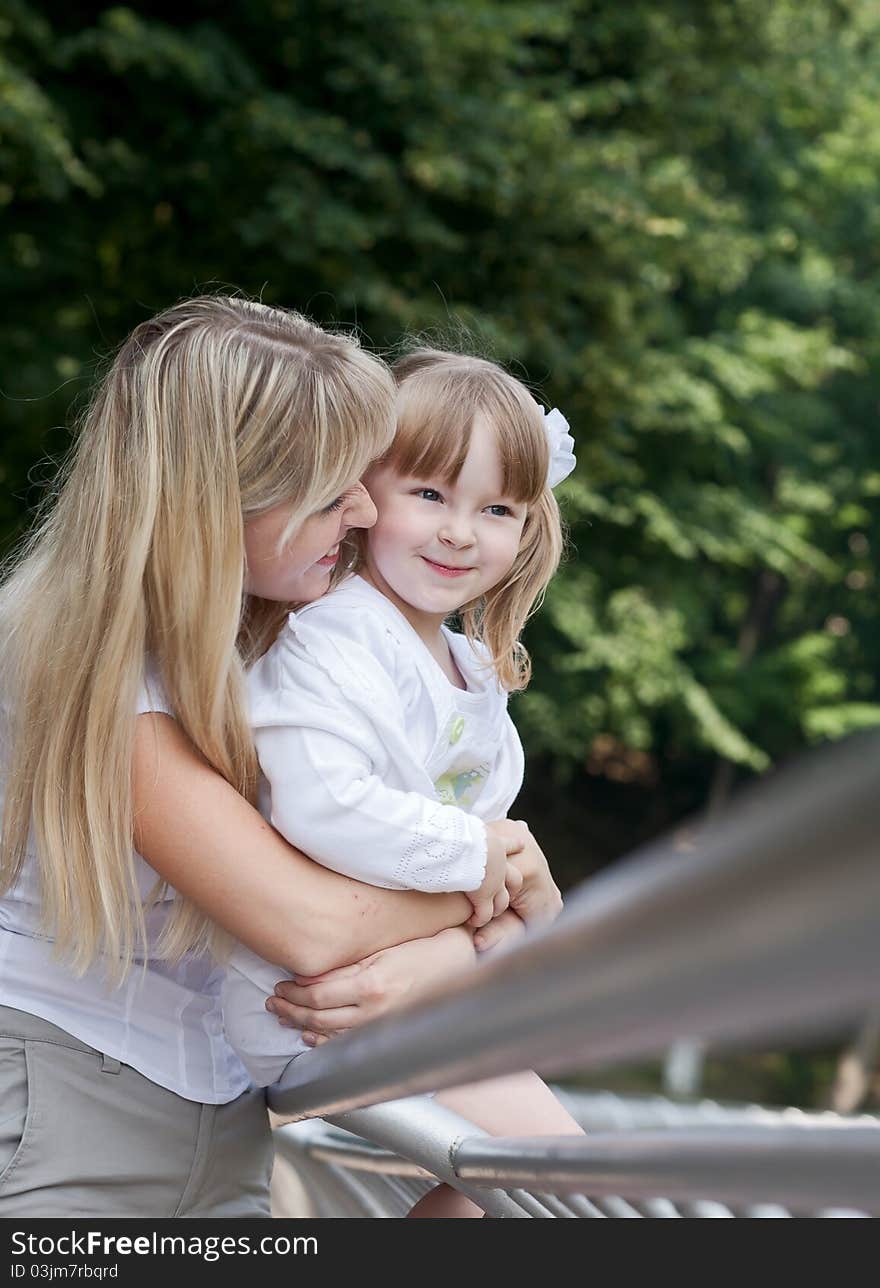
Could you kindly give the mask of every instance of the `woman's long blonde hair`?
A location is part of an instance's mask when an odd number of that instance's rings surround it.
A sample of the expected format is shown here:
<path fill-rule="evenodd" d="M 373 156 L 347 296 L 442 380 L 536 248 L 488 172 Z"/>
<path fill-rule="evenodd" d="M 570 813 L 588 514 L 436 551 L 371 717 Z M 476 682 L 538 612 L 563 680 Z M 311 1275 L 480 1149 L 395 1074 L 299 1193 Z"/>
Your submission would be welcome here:
<path fill-rule="evenodd" d="M 328 334 L 300 315 L 239 298 L 201 297 L 184 301 L 137 327 L 121 347 L 86 412 L 71 457 L 39 520 L 0 587 L 0 695 L 5 713 L 6 798 L 0 854 L 0 891 L 9 888 L 21 874 L 31 828 L 42 893 L 43 930 L 79 971 L 104 952 L 112 974 L 120 977 L 146 947 L 145 910 L 134 865 L 131 766 L 135 713 L 146 657 L 153 659 L 178 723 L 202 755 L 237 790 L 254 800 L 257 766 L 244 701 L 243 666 L 270 643 L 286 608 L 244 596 L 243 522 L 282 502 L 295 503 L 292 526 L 334 499 L 388 446 L 394 428 L 394 387 L 386 367 L 348 336 Z M 212 943 L 213 927 L 199 909 L 178 897 L 157 951 L 172 958 Z"/>
<path fill-rule="evenodd" d="M 532 665 L 519 636 L 529 615 L 537 608 L 562 556 L 564 541 L 558 504 L 547 483 L 549 450 L 541 408 L 523 384 L 491 360 L 432 348 L 417 348 L 391 364 L 397 387 L 397 429 L 394 441 L 382 460 L 406 475 L 455 481 L 464 463 L 475 418 L 481 414 L 493 428 L 499 446 L 505 494 L 526 505 L 527 515 L 516 560 L 505 578 L 482 597 L 462 607 L 458 615 L 465 635 L 486 645 L 501 685 L 510 692 L 526 688 Z"/>

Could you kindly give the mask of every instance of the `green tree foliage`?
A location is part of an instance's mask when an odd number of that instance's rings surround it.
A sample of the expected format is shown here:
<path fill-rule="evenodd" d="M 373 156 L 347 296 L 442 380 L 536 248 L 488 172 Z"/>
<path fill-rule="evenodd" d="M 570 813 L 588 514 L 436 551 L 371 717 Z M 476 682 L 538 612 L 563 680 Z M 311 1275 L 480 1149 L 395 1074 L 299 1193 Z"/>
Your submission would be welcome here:
<path fill-rule="evenodd" d="M 514 708 L 536 763 L 563 780 L 591 772 L 646 782 L 658 791 L 680 771 L 706 788 L 719 761 L 757 772 L 802 746 L 880 720 L 880 623 L 876 594 L 880 456 L 875 444 L 880 318 L 877 313 L 880 19 L 870 0 L 632 0 L 230 0 L 224 3 L 41 6 L 5 0 L 0 18 L 0 222 L 2 229 L 3 470 L 7 487 L 0 518 L 9 534 L 34 494 L 27 473 L 41 456 L 63 450 L 68 406 L 88 389 L 96 363 L 136 321 L 184 293 L 230 285 L 361 329 L 383 347 L 408 330 L 466 327 L 567 413 L 579 441 L 579 471 L 564 488 L 575 550 L 530 629 L 536 679 Z"/>

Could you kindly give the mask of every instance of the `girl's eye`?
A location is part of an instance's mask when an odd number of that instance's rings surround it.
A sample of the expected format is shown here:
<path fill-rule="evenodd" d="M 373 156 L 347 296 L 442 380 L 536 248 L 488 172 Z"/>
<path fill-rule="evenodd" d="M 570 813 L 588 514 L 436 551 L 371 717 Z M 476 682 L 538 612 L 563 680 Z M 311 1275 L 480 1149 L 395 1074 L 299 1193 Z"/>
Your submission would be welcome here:
<path fill-rule="evenodd" d="M 504 517 L 512 513 L 509 507 L 503 504 L 496 504 L 488 507 L 491 514 L 498 517 Z"/>
<path fill-rule="evenodd" d="M 430 501 L 438 501 L 442 499 L 440 494 L 437 490 L 430 488 L 422 488 L 417 491 L 416 495 L 423 499 Z"/>

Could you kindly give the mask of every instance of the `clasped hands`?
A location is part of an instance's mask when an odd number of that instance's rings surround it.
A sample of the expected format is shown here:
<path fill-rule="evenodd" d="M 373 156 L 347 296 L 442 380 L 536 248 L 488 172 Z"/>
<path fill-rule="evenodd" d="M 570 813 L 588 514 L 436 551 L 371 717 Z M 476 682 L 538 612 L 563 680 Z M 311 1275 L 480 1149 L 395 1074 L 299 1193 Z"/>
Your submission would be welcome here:
<path fill-rule="evenodd" d="M 358 962 L 309 978 L 299 976 L 279 983 L 266 1005 L 283 1026 L 300 1029 L 307 1044 L 313 1046 L 404 1004 L 454 972 L 473 964 L 475 952 L 485 952 L 521 935 L 527 926 L 545 924 L 555 919 L 562 908 L 562 899 L 543 853 L 525 822 L 505 819 L 487 823 L 487 867 L 480 889 L 467 893 L 474 911 L 465 925 L 451 928 L 426 939 L 417 939 L 384 949 Z"/>

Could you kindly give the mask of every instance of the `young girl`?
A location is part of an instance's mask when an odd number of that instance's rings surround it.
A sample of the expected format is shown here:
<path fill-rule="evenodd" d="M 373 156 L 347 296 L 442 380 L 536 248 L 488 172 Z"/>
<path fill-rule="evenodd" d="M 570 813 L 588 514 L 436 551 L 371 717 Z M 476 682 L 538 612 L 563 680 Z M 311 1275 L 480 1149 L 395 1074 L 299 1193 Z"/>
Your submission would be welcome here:
<path fill-rule="evenodd" d="M 560 560 L 562 534 L 552 487 L 574 466 L 567 426 L 557 411 L 546 417 L 524 387 L 493 362 L 425 349 L 398 362 L 397 432 L 391 448 L 365 478 L 379 515 L 373 528 L 361 534 L 358 571 L 324 599 L 296 613 L 249 677 L 252 716 L 263 779 L 262 809 L 282 834 L 326 865 L 374 885 L 424 891 L 465 891 L 475 910 L 470 924 L 481 925 L 505 908 L 505 857 L 495 846 L 486 821 L 505 816 L 522 784 L 523 750 L 506 709 L 507 692 L 526 687 L 530 665 L 518 635 Z M 235 953 L 224 986 L 224 1016 L 228 1035 L 257 1082 L 265 1085 L 279 1078 L 288 1060 L 308 1049 L 303 1035 L 285 1033 L 263 1014 L 263 999 L 277 981 L 278 970 L 243 948 Z M 488 1129 L 517 1135 L 576 1131 L 577 1127 L 534 1074 L 443 1094 L 440 1098 Z M 478 1210 L 459 1195 L 436 1193 L 420 1205 L 420 1215 L 476 1215 Z M 449 630 L 448 618 L 459 617 L 464 633 Z"/>
<path fill-rule="evenodd" d="M 240 299 L 204 297 L 185 301 L 138 326 L 110 364 L 85 415 L 66 474 L 0 587 L 0 796 L 5 797 L 0 878 L 0 1216 L 268 1216 L 269 1135 L 264 1101 L 224 1036 L 219 1003 L 220 972 L 207 950 L 218 926 L 290 971 L 313 975 L 376 953 L 437 975 L 473 953 L 468 934 L 457 927 L 471 909 L 462 895 L 431 896 L 365 886 L 311 862 L 267 826 L 254 807 L 257 762 L 248 725 L 243 665 L 271 641 L 290 603 L 313 599 L 327 590 L 339 543 L 350 529 L 374 522 L 375 509 L 357 480 L 394 434 L 394 386 L 386 368 L 348 337 L 329 335 L 298 315 Z M 342 991 L 353 1022 L 371 1017 L 358 975 Z M 517 858 L 532 869 L 538 916 L 548 883 L 532 848 Z M 273 560 L 278 538 L 292 531 L 282 574 Z M 409 935 L 430 937 L 395 949 Z"/>

